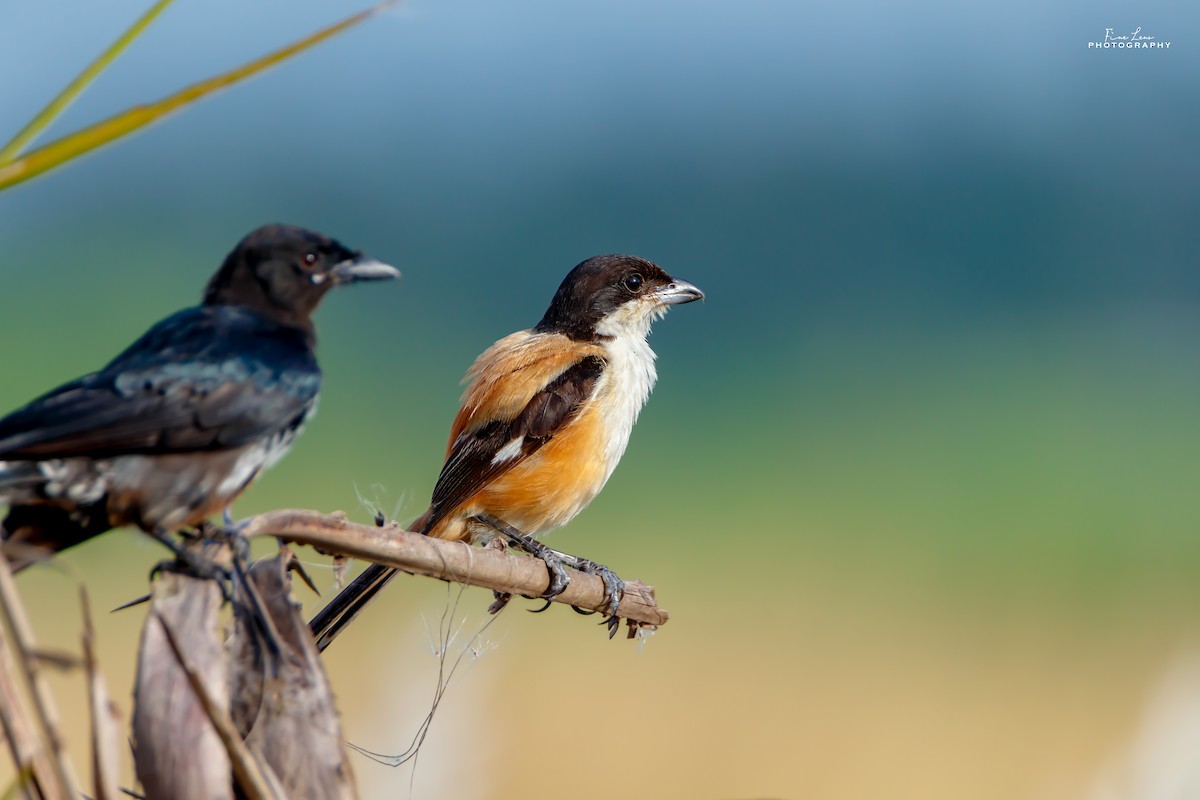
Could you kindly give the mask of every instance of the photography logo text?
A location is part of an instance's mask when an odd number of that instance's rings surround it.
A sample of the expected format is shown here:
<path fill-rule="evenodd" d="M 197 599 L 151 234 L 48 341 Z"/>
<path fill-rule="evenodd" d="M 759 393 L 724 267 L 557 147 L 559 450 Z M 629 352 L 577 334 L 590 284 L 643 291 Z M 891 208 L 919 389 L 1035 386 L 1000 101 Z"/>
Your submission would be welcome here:
<path fill-rule="evenodd" d="M 1141 50 L 1145 51 L 1159 49 L 1163 50 L 1171 48 L 1171 41 L 1160 41 L 1157 37 L 1143 33 L 1143 29 L 1139 26 L 1130 33 L 1119 33 L 1113 28 L 1106 28 L 1103 39 L 1099 41 L 1089 41 L 1087 45 L 1088 49 L 1118 49 Z"/>

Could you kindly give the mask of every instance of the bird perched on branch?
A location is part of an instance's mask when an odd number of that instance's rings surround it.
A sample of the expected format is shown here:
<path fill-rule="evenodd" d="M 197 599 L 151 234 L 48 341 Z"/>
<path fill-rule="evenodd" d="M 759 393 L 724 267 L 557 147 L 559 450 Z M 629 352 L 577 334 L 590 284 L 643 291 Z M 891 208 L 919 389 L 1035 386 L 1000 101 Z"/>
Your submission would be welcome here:
<path fill-rule="evenodd" d="M 626 255 L 603 255 L 584 260 L 567 275 L 538 325 L 501 339 L 480 355 L 467 374 L 468 386 L 451 429 L 445 460 L 428 509 L 410 528 L 436 538 L 474 542 L 497 534 L 546 561 L 552 577 L 545 598 L 560 594 L 568 581 L 563 564 L 601 576 L 605 582 L 611 633 L 615 631 L 616 611 L 624 584 L 602 565 L 551 550 L 535 538 L 570 521 L 598 494 L 620 460 L 634 424 L 655 383 L 655 357 L 646 340 L 652 324 L 672 305 L 692 302 L 705 296 L 695 285 L 673 277 L 648 260 Z M 323 650 L 398 570 L 372 564 L 310 622 L 319 648 Z"/>
<path fill-rule="evenodd" d="M 4 552 L 18 569 L 115 527 L 131 524 L 164 539 L 168 532 L 195 526 L 227 508 L 261 471 L 282 457 L 316 405 L 321 376 L 314 353 L 315 331 L 311 315 L 330 288 L 358 281 L 397 278 L 400 272 L 322 235 L 298 227 L 271 225 L 252 231 L 233 249 L 208 285 L 201 304 L 165 318 L 101 370 L 61 386 L 0 420 L 0 502 L 9 506 L 2 530 Z"/>

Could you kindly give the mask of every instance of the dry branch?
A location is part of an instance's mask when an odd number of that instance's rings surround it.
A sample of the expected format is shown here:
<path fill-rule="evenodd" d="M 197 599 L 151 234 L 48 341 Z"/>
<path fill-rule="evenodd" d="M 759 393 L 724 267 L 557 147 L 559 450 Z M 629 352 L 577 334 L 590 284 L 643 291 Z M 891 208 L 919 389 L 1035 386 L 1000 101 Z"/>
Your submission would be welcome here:
<path fill-rule="evenodd" d="M 16 676 L 15 659 L 18 655 L 13 652 L 2 626 L 0 626 L 0 733 L 9 747 L 17 777 L 18 796 L 32 800 L 57 796 L 63 798 L 69 796 L 64 788 L 55 788 L 54 766 L 51 762 L 50 749 L 42 744 L 35 733 L 37 729 Z"/>
<path fill-rule="evenodd" d="M 52 697 L 35 655 L 35 645 L 32 628 L 14 584 L 8 561 L 0 554 L 0 705 L 0 717 L 21 781 L 28 781 L 22 788 L 26 796 L 48 800 L 67 799 L 79 796 L 74 774 L 67 760 Z"/>
<path fill-rule="evenodd" d="M 139 653 L 133 720 L 135 767 L 146 798 L 274 798 L 308 796 L 350 800 L 356 796 L 334 699 L 310 633 L 290 592 L 289 551 L 255 565 L 234 584 L 235 631 L 227 642 L 217 629 L 223 591 L 217 581 L 165 572 L 155 580 Z M 245 536 L 271 536 L 331 553 L 373 561 L 414 573 L 518 595 L 537 596 L 545 591 L 550 579 L 542 561 L 518 553 L 435 539 L 399 529 L 352 523 L 341 516 L 302 510 L 278 510 L 251 518 L 242 529 Z M 35 798 L 72 797 L 74 780 L 61 754 L 55 719 L 33 657 L 31 637 L 4 562 L 0 562 L 0 655 L 7 644 L 17 669 L 0 669 L 0 720 L 13 745 L 18 768 L 29 777 L 28 793 Z M 668 613 L 657 606 L 652 587 L 631 580 L 616 615 L 629 621 L 630 632 L 666 624 Z M 111 740 L 115 717 L 94 662 L 90 625 L 85 640 L 96 737 Z M 606 607 L 603 583 L 597 576 L 574 572 L 569 585 L 555 601 L 597 611 Z M 197 564 L 230 564 L 230 540 L 218 536 L 189 542 Z M 98 796 L 113 796 L 112 754 L 98 749 L 94 755 Z M 32 709 L 12 700 L 17 693 L 25 695 Z"/>
<path fill-rule="evenodd" d="M 550 579 L 542 561 L 522 555 L 432 538 L 403 530 L 397 526 L 383 528 L 350 522 L 340 515 L 323 515 L 312 510 L 274 510 L 252 518 L 242 532 L 248 537 L 270 535 L 288 542 L 310 545 L 326 552 L 340 554 L 397 567 L 409 572 L 482 587 L 516 595 L 537 596 L 546 591 Z M 616 615 L 631 621 L 631 625 L 653 629 L 666 623 L 669 617 L 666 611 L 657 606 L 653 588 L 637 581 L 628 581 Z M 585 609 L 602 610 L 605 606 L 603 581 L 597 576 L 572 571 L 569 586 L 554 601 Z"/>
<path fill-rule="evenodd" d="M 344 747 L 336 703 L 311 633 L 292 595 L 288 570 L 294 555 L 286 548 L 276 557 L 255 563 L 248 571 L 247 581 L 238 585 L 238 602 L 245 610 L 236 615 L 234 632 L 228 644 L 232 685 L 231 717 L 247 747 L 260 756 L 280 780 L 283 796 L 321 798 L 325 800 L 353 800 L 357 797 L 347 751 Z"/>
<path fill-rule="evenodd" d="M 333 695 L 299 604 L 292 597 L 288 569 L 292 556 L 286 549 L 274 558 L 253 564 L 233 585 L 234 630 L 224 643 L 217 629 L 217 611 L 222 602 L 217 582 L 184 574 L 161 573 L 155 581 L 140 650 L 134 712 L 135 764 L 146 797 L 155 800 L 182 798 L 268 800 L 311 797 L 326 800 L 354 800 L 356 794 Z M 184 547 L 201 563 L 228 563 L 231 554 L 225 540 L 193 541 Z"/>
<path fill-rule="evenodd" d="M 252 800 L 283 800 L 287 798 L 277 777 L 243 741 L 227 709 L 228 687 L 224 684 L 210 686 L 211 669 L 207 663 L 200 665 L 194 664 L 189 653 L 192 644 L 180 640 L 191 631 L 177 632 L 167 618 L 158 618 L 161 629 L 172 653 L 226 751 L 239 792 L 237 796 Z M 155 798 L 147 791 L 147 798 Z"/>
<path fill-rule="evenodd" d="M 95 651 L 96 639 L 88 594 L 85 588 L 81 588 L 81 600 L 84 629 L 82 638 L 85 670 L 87 675 L 88 697 L 91 720 L 91 740 L 94 800 L 117 800 L 123 796 L 120 790 L 119 777 L 120 748 L 123 738 L 121 731 L 120 716 L 108 692 L 107 686 L 99 667 Z"/>
<path fill-rule="evenodd" d="M 228 682 L 223 643 L 218 633 L 218 611 L 222 603 L 221 590 L 215 582 L 173 573 L 163 573 L 153 582 L 151 611 L 143 628 L 134 696 L 133 731 L 136 772 L 146 798 L 178 798 L 182 800 L 215 800 L 232 797 L 231 762 L 225 748 L 187 674 L 176 658 L 167 629 L 186 632 L 190 670 L 202 672 L 209 692 L 228 703 Z"/>

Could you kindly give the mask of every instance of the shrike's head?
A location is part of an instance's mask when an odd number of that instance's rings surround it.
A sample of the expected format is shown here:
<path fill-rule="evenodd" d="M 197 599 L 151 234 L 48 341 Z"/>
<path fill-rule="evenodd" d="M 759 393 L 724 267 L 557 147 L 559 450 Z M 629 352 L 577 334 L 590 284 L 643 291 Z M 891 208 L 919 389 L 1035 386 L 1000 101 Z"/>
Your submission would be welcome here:
<path fill-rule="evenodd" d="M 693 284 L 670 275 L 652 262 L 631 255 L 600 255 L 588 259 L 576 266 L 564 279 L 545 314 L 534 330 L 541 332 L 557 332 L 582 341 L 629 336 L 645 338 L 654 320 L 665 314 L 669 306 L 703 299 L 704 293 Z"/>

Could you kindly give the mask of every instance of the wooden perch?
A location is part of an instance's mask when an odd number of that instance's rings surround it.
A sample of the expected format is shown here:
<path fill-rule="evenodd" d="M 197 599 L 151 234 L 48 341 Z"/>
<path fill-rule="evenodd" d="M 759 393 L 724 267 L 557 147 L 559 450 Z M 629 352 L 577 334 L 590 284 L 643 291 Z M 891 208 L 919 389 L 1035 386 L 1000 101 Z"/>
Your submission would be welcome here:
<path fill-rule="evenodd" d="M 357 796 L 347 750 L 343 746 L 337 704 L 311 634 L 292 593 L 289 567 L 295 555 L 285 548 L 277 557 L 257 562 L 248 570 L 247 581 L 237 586 L 238 601 L 244 610 L 235 617 L 235 630 L 228 643 L 232 691 L 231 717 L 247 747 L 260 756 L 279 781 L 282 796 L 292 798 L 320 798 L 324 800 L 354 800 Z"/>
<path fill-rule="evenodd" d="M 228 671 L 218 627 L 218 611 L 222 603 L 221 589 L 215 582 L 174 573 L 160 573 L 153 584 L 151 610 L 144 625 L 139 652 L 132 725 L 136 774 L 148 799 L 175 798 L 182 800 L 219 800 L 232 797 L 231 762 L 225 747 L 188 675 L 202 674 L 209 693 L 227 706 L 229 694 Z M 186 670 L 176 657 L 170 637 L 171 630 L 185 632 L 189 650 Z"/>
<path fill-rule="evenodd" d="M 235 797 L 268 800 L 305 796 L 354 800 L 356 793 L 333 694 L 308 627 L 290 593 L 290 550 L 244 570 L 234 560 L 229 537 L 190 538 L 184 545 L 195 565 L 234 566 L 240 577 L 232 582 L 234 625 L 231 637 L 221 634 L 218 615 L 224 599 L 220 582 L 179 572 L 161 571 L 154 582 L 139 652 L 132 724 L 135 769 L 147 800 L 218 800 Z M 265 536 L 396 567 L 409 572 L 520 595 L 537 596 L 546 590 L 550 577 L 542 561 L 513 552 L 436 539 L 399 529 L 352 523 L 343 517 L 304 510 L 278 510 L 251 518 L 241 530 L 246 537 Z M 34 664 L 27 622 L 13 613 L 20 605 L 0 556 L 0 734 L 6 735 L 23 778 L 22 793 L 37 800 L 66 800 L 79 794 L 61 751 L 61 741 L 44 686 Z M 629 621 L 630 635 L 665 624 L 669 614 L 657 606 L 652 587 L 631 580 L 616 615 Z M 116 718 L 95 664 L 90 624 L 85 643 L 96 737 L 111 746 Z M 606 606 L 603 583 L 598 576 L 574 572 L 568 587 L 555 601 L 598 611 Z M 113 751 L 97 747 L 94 757 L 98 798 L 114 797 Z M 33 701 L 32 712 L 14 698 L 23 694 Z"/>
<path fill-rule="evenodd" d="M 147 800 L 243 798 L 247 800 L 283 800 L 287 798 L 354 800 L 357 796 L 332 691 L 299 604 L 292 598 L 289 571 L 292 554 L 285 550 L 275 557 L 252 565 L 234 587 L 233 633 L 222 643 L 216 613 L 223 599 L 215 581 L 162 571 L 154 581 L 150 611 L 143 631 L 134 707 L 135 767 Z M 230 555 L 225 543 L 193 541 L 187 550 L 226 563 Z"/>
<path fill-rule="evenodd" d="M 315 511 L 284 509 L 265 513 L 250 519 L 243 531 L 244 536 L 273 536 L 288 542 L 310 545 L 326 552 L 350 556 L 399 568 L 409 572 L 482 587 L 516 595 L 537 596 L 545 592 L 549 584 L 548 570 L 540 560 L 495 549 L 474 547 L 462 542 L 445 541 L 402 530 L 399 526 L 379 527 L 349 522 L 341 514 L 323 515 Z M 629 621 L 632 626 L 653 629 L 666 623 L 670 615 L 657 605 L 653 588 L 637 581 L 628 581 L 616 615 Z M 572 571 L 568 588 L 553 600 L 585 609 L 602 610 L 605 605 L 603 581 L 597 576 Z"/>

